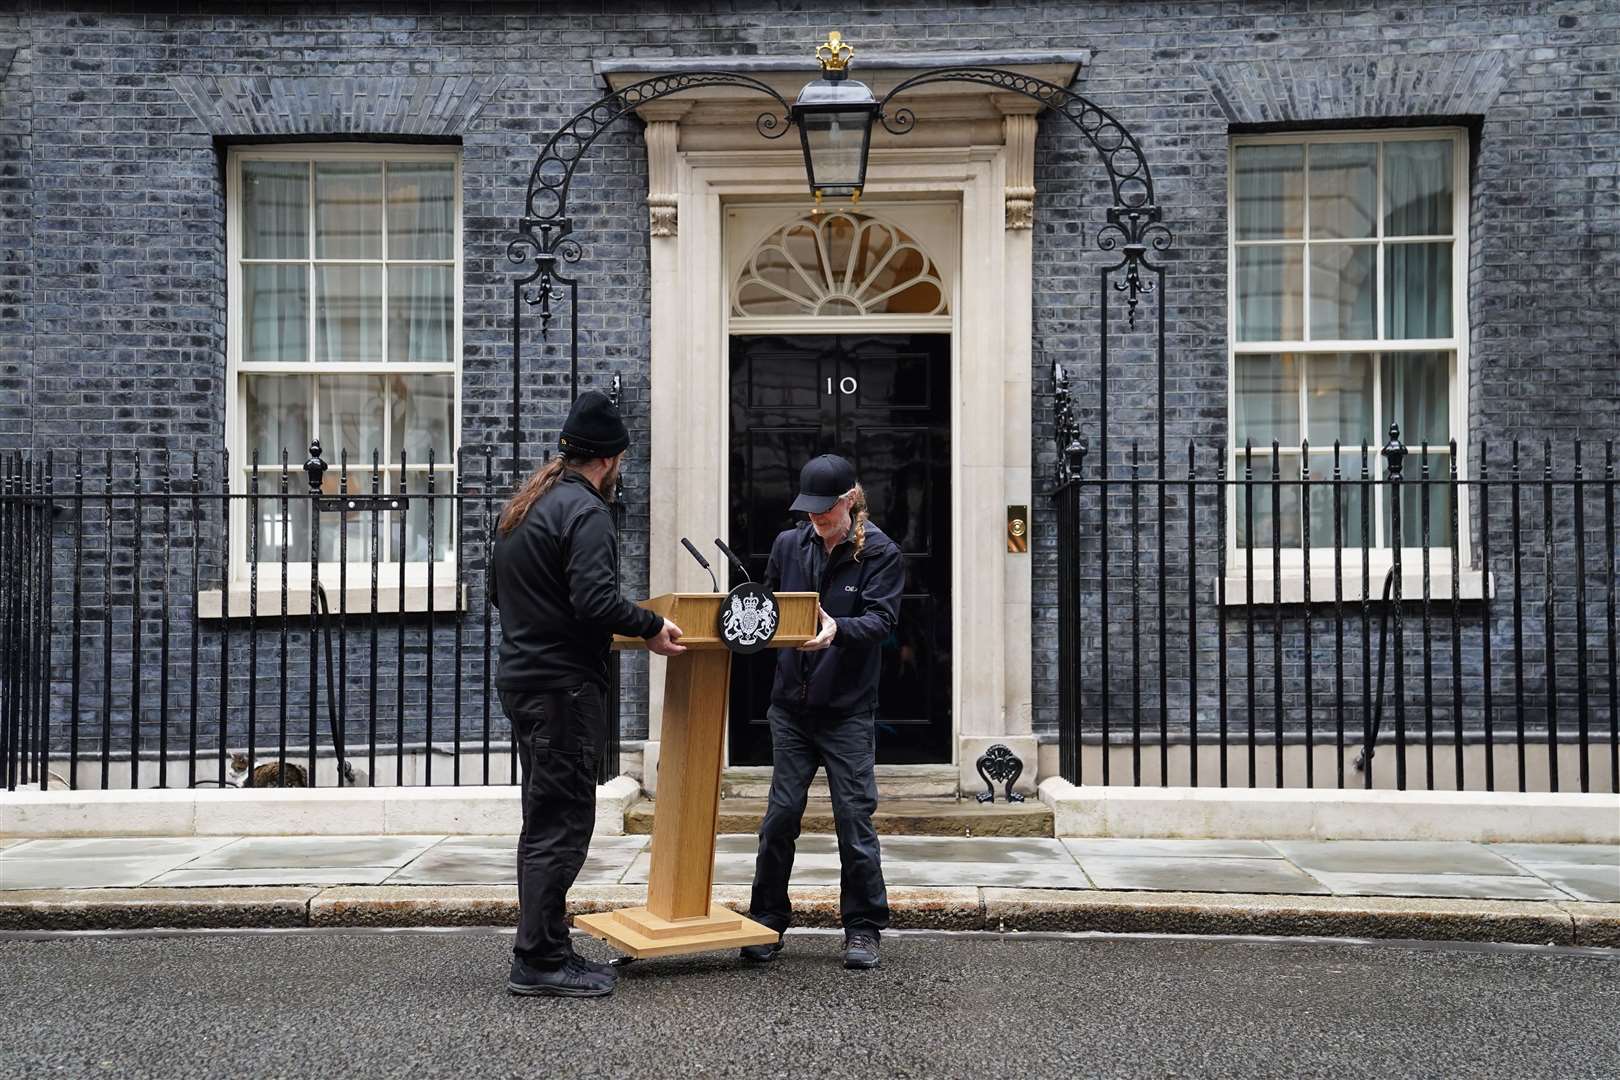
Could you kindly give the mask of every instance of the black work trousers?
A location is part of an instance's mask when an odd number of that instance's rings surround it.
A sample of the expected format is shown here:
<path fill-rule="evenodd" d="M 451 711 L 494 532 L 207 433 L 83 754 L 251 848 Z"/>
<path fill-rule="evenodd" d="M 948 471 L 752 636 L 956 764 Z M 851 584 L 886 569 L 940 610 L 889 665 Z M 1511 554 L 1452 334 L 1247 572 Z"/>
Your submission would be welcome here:
<path fill-rule="evenodd" d="M 773 705 L 768 711 L 773 747 L 773 773 L 767 809 L 761 825 L 749 917 L 780 932 L 792 923 L 788 886 L 809 788 L 819 765 L 825 768 L 832 800 L 841 866 L 840 891 L 841 922 L 846 931 L 861 929 L 880 931 L 889 924 L 889 910 L 882 870 L 879 840 L 871 819 L 878 803 L 875 776 L 875 715 L 869 711 L 852 714 L 797 714 Z"/>
<path fill-rule="evenodd" d="M 606 710 L 603 690 L 591 683 L 566 690 L 531 693 L 504 691 L 499 695 L 517 741 L 522 777 L 522 828 L 516 853 L 520 911 L 514 954 L 536 969 L 549 970 L 561 967 L 572 953 L 566 911 L 566 896 L 586 860 L 595 820 L 596 770 L 606 733 Z"/>

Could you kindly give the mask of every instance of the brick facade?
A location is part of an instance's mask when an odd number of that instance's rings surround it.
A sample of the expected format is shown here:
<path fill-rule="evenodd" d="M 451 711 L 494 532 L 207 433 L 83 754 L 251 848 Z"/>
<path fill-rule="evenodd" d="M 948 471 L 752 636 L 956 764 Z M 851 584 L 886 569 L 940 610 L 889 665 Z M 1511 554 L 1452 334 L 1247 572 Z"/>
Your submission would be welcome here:
<path fill-rule="evenodd" d="M 1226 436 L 1226 269 L 1228 136 L 1236 130 L 1427 122 L 1466 123 L 1474 132 L 1469 280 L 1471 358 L 1467 408 L 1470 441 L 1603 439 L 1620 418 L 1620 10 L 1605 2 L 1431 4 L 901 2 L 858 10 L 779 3 L 414 4 L 386 4 L 128 4 L 24 3 L 0 28 L 0 450 L 79 449 L 157 471 L 160 451 L 215 454 L 223 441 L 226 306 L 224 152 L 233 143 L 316 137 L 458 141 L 464 152 L 463 446 L 497 443 L 508 422 L 511 284 L 505 248 L 538 147 L 558 123 L 600 95 L 591 60 L 608 56 L 802 55 L 833 26 L 869 52 L 1086 48 L 1094 58 L 1075 88 L 1113 112 L 1143 143 L 1176 245 L 1167 255 L 1169 376 L 1164 406 L 1169 447 L 1208 446 L 1206 468 Z M 1113 259 L 1094 246 L 1109 192 L 1089 146 L 1048 116 L 1037 140 L 1035 229 L 1036 491 L 1053 476 L 1050 362 L 1072 370 L 1081 427 L 1097 424 L 1097 268 Z M 609 131 L 582 163 L 572 198 L 587 256 L 579 268 L 584 386 L 621 376 L 636 448 L 646 447 L 649 316 L 645 151 L 633 123 Z M 1158 407 L 1147 333 L 1115 342 L 1109 413 L 1113 453 L 1153 444 Z M 1041 498 L 1034 507 L 1035 725 L 1042 732 L 1055 726 L 1055 542 Z M 565 343 L 525 342 L 526 453 L 549 446 L 568 402 Z M 630 511 L 622 543 L 627 590 L 647 588 L 647 459 L 635 449 L 625 473 Z M 626 736 L 645 733 L 645 665 L 627 664 Z"/>

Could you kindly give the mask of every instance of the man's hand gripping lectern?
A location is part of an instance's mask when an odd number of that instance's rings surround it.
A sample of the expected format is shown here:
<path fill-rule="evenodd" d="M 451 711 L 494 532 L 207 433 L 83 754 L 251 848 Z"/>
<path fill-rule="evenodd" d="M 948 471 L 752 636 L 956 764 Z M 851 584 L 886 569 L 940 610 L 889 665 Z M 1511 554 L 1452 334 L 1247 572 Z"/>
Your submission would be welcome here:
<path fill-rule="evenodd" d="M 748 605 L 741 588 L 731 593 L 670 593 L 640 604 L 683 627 L 686 653 L 667 659 L 659 768 L 647 905 L 576 917 L 575 925 L 635 958 L 673 955 L 775 942 L 777 932 L 711 902 L 720 781 L 732 652 L 794 647 L 815 637 L 819 596 L 813 592 L 770 594 L 758 589 L 759 599 Z M 774 601 L 773 637 L 761 623 L 760 605 Z M 617 637 L 613 647 L 620 649 L 646 648 L 643 640 Z"/>

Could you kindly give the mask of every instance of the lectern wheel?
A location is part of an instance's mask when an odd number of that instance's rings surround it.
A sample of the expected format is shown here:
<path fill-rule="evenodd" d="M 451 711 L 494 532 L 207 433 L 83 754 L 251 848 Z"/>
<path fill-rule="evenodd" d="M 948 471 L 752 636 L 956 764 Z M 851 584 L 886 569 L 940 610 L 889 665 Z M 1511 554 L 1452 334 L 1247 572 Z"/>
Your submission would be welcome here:
<path fill-rule="evenodd" d="M 619 967 L 626 967 L 635 962 L 638 958 L 626 955 L 613 958 L 609 962 L 610 966 Z"/>

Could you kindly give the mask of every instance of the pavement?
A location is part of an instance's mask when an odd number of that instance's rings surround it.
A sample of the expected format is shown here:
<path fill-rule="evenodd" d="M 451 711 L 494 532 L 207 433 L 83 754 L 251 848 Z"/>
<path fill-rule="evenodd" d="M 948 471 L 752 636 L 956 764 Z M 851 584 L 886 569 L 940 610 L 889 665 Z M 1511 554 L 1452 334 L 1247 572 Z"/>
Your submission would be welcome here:
<path fill-rule="evenodd" d="M 1397 841 L 1148 840 L 889 836 L 881 845 L 896 927 L 914 928 L 1083 930 L 1353 936 L 1554 943 L 1620 947 L 1620 846 Z M 159 927 L 512 925 L 516 918 L 514 836 L 369 836 L 0 839 L 0 930 Z M 570 898 L 575 914 L 644 903 L 650 860 L 648 836 L 597 837 Z M 796 911 L 804 925 L 836 925 L 839 871 L 835 837 L 802 835 L 792 881 Z M 718 837 L 714 879 L 716 901 L 746 911 L 756 840 L 748 834 Z"/>
<path fill-rule="evenodd" d="M 1437 947 L 1024 934 L 886 934 L 881 968 L 865 973 L 842 970 L 836 933 L 792 931 L 780 960 L 763 968 L 740 965 L 732 953 L 642 961 L 624 969 L 612 997 L 586 1001 L 509 997 L 503 990 L 512 934 L 485 929 L 460 931 L 0 935 L 0 1007 L 16 1019 L 0 1042 L 0 1075 L 220 1078 L 341 1076 L 359 1078 L 602 1077 L 1312 1077 L 1611 1078 L 1620 1074 L 1620 1043 L 1615 1037 L 1620 952 L 1469 945 Z M 584 939 L 577 947 L 596 959 L 609 955 L 601 944 Z"/>

